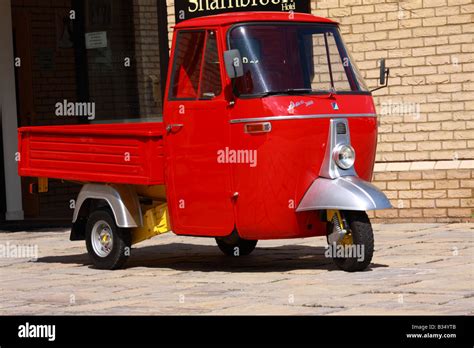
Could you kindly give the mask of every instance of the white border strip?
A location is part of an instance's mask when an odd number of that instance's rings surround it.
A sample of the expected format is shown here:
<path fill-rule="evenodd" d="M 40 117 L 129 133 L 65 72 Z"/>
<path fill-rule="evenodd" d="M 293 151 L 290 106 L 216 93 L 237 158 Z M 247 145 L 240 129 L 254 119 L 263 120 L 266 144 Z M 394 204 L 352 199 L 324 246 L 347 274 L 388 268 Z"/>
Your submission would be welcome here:
<path fill-rule="evenodd" d="M 247 123 L 254 122 L 279 121 L 286 120 L 294 120 L 311 119 L 342 118 L 365 117 L 369 117 L 373 118 L 377 117 L 377 114 L 370 113 L 366 114 L 326 114 L 308 115 L 286 116 L 275 116 L 265 117 L 249 118 L 229 120 L 231 124 Z"/>
<path fill-rule="evenodd" d="M 390 172 L 413 171 L 433 170 L 468 169 L 474 169 L 474 160 L 447 160 L 445 161 L 431 161 L 409 162 L 398 162 L 376 163 L 374 168 L 374 172 Z"/>

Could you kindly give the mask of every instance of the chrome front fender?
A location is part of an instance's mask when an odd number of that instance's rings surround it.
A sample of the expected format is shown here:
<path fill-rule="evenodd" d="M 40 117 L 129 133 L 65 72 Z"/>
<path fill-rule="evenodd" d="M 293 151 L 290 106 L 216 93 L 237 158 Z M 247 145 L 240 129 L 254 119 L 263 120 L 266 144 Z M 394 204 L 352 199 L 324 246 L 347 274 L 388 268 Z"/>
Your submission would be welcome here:
<path fill-rule="evenodd" d="M 393 207 L 385 194 L 372 184 L 354 176 L 346 176 L 333 179 L 319 178 L 315 180 L 301 201 L 296 211 L 299 212 L 315 210 L 325 210 L 330 209 L 341 210 L 366 211 L 388 209 Z"/>

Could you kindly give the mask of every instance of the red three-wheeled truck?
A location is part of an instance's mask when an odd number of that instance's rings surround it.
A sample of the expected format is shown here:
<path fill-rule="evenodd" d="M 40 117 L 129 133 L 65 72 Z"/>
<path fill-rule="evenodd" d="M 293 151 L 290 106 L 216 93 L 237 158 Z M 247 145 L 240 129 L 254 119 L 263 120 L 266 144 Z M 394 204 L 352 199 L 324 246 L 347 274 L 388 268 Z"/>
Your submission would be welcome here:
<path fill-rule="evenodd" d="M 344 43 L 337 23 L 327 19 L 304 14 L 242 12 L 212 16 L 184 21 L 175 27 L 162 121 L 20 128 L 19 132 L 20 176 L 38 177 L 40 189 L 46 187 L 48 178 L 84 183 L 75 203 L 71 240 L 85 240 L 88 252 L 95 267 L 102 269 L 122 268 L 130 254 L 131 246 L 151 237 L 170 231 L 178 235 L 209 237 L 215 238 L 220 249 L 228 256 L 243 256 L 251 253 L 259 240 L 325 236 L 331 245 L 344 248 L 357 246 L 358 254 L 334 254 L 333 259 L 339 268 L 348 271 L 364 270 L 371 262 L 374 247 L 373 232 L 366 211 L 391 208 L 390 203 L 384 194 L 371 184 L 377 141 L 377 118 L 372 96 Z M 389 74 L 382 60 L 380 84 L 385 84 Z"/>

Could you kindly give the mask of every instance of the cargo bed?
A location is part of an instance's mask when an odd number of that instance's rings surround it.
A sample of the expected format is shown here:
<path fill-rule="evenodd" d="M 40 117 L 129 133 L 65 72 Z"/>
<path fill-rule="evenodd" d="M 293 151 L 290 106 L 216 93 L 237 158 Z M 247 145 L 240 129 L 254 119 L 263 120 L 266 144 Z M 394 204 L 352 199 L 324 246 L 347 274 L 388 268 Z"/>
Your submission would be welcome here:
<path fill-rule="evenodd" d="M 158 121 L 151 123 L 139 123 L 61 126 L 29 127 L 19 129 L 19 176 L 43 177 L 85 182 L 100 182 L 145 185 L 159 185 L 164 183 L 164 160 L 163 145 L 164 125 Z"/>

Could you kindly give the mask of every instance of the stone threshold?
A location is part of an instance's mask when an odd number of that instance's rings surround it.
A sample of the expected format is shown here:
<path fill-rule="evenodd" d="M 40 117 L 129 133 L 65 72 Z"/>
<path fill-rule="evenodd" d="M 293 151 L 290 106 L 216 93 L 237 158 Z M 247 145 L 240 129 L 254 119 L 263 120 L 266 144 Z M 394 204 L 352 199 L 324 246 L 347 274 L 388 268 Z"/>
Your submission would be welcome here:
<path fill-rule="evenodd" d="M 374 167 L 374 173 L 383 172 L 393 172 L 414 171 L 433 170 L 474 169 L 474 160 L 449 160 L 445 161 L 428 161 L 406 162 L 396 162 L 376 163 Z"/>

